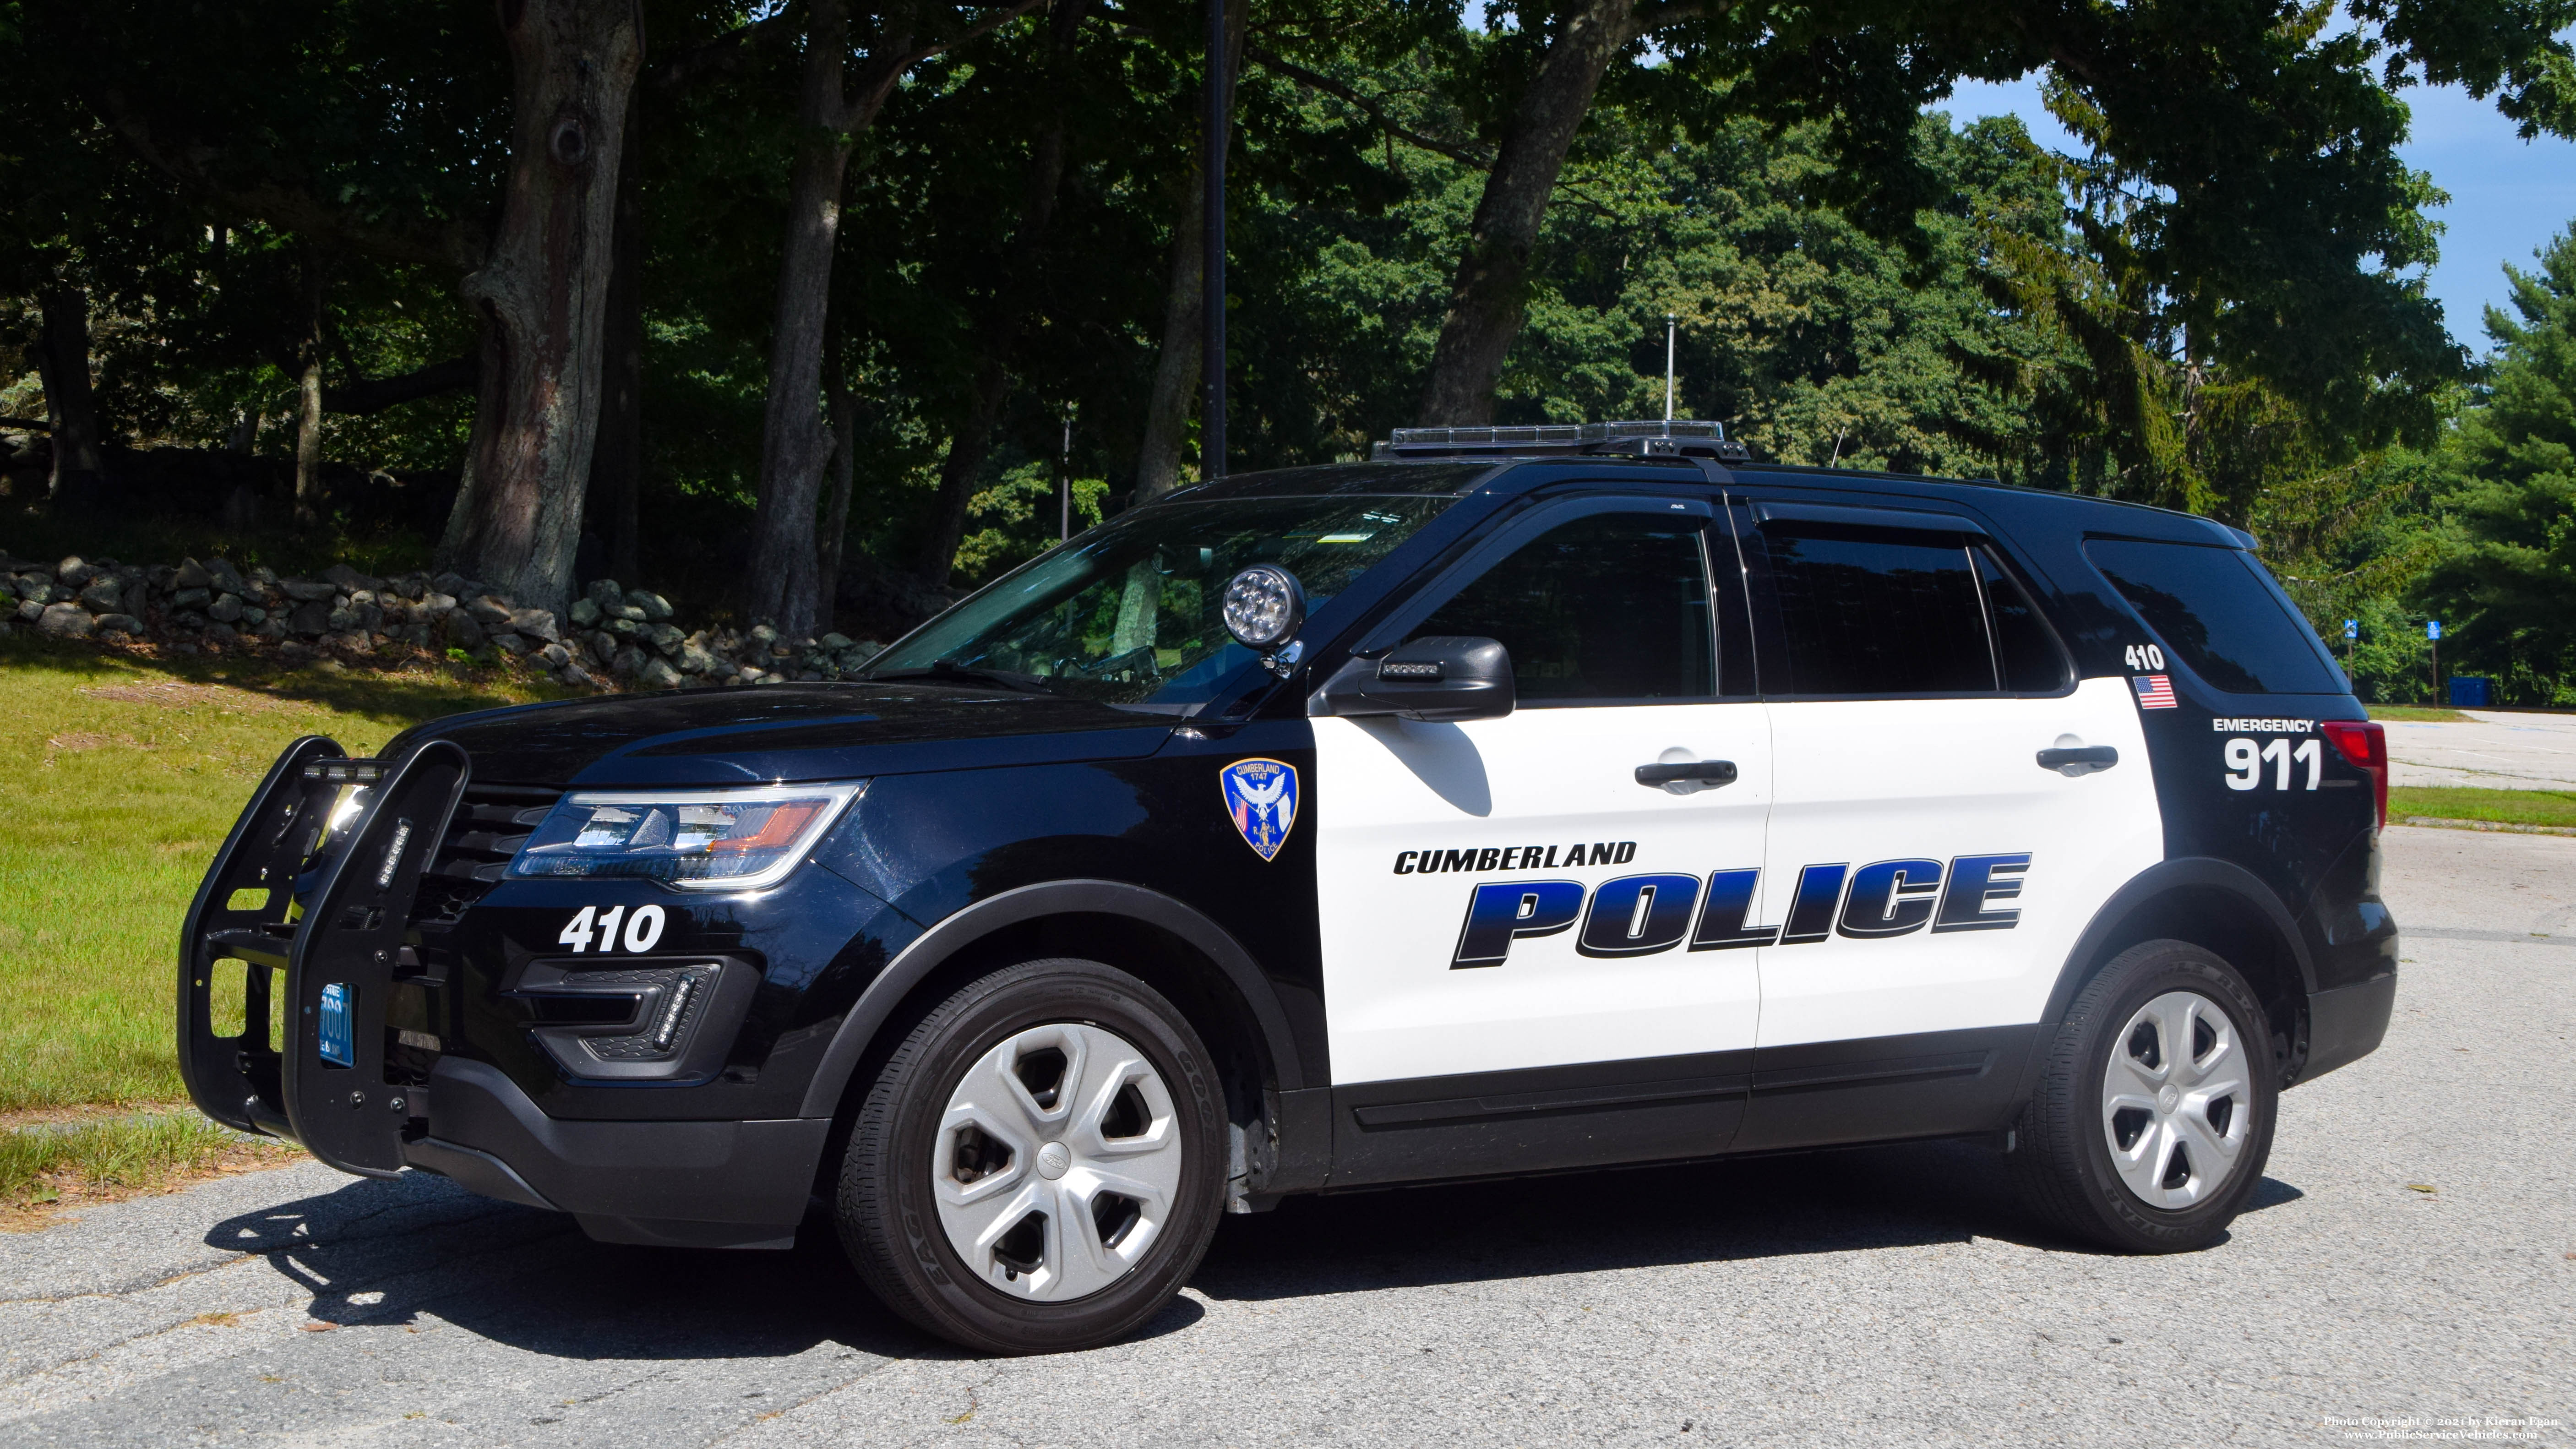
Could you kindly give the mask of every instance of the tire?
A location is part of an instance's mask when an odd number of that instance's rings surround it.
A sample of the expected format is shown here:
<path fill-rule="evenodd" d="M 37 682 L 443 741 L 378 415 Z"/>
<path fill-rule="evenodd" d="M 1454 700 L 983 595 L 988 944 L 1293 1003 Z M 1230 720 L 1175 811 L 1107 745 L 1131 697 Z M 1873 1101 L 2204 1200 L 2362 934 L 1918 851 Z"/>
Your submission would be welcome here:
<path fill-rule="evenodd" d="M 2042 1220 L 2076 1238 L 2122 1253 L 2164 1253 L 2201 1249 L 2220 1238 L 2261 1180 L 2274 1130 L 2280 1075 L 2265 1014 L 2243 976 L 2217 955 L 2187 942 L 2157 939 L 2117 955 L 2077 996 L 2049 1043 L 2039 1088 L 2019 1119 L 2010 1163 L 2025 1202 Z"/>
<path fill-rule="evenodd" d="M 1098 1347 L 1135 1332 L 1159 1313 L 1196 1268 L 1221 1216 L 1227 1116 L 1206 1050 L 1184 1015 L 1142 981 L 1101 963 L 1068 958 L 1030 961 L 976 980 L 933 1007 L 901 1041 L 874 1079 L 852 1122 L 835 1204 L 841 1242 L 863 1279 L 891 1310 L 930 1333 L 977 1352 L 1017 1355 Z"/>

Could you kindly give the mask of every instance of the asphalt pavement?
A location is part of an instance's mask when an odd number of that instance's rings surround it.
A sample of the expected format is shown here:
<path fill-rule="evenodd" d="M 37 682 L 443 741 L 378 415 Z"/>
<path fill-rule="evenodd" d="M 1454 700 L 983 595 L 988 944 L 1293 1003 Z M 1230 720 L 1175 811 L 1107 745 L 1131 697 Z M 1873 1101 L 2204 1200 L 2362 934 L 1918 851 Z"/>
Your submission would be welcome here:
<path fill-rule="evenodd" d="M 2466 711 L 2467 720 L 2438 723 L 2390 721 L 2385 726 L 2392 766 L 2391 783 L 2403 786 L 2460 786 L 2508 789 L 2576 790 L 2576 715 L 2530 712 Z"/>
<path fill-rule="evenodd" d="M 2379 1054 L 2286 1095 L 2267 1180 L 2224 1244 L 2162 1259 L 2104 1256 L 2046 1236 L 2019 1217 L 1982 1148 L 1939 1144 L 1289 1202 L 1273 1214 L 1228 1219 L 1192 1287 L 1142 1338 L 1090 1354 L 979 1360 L 919 1336 L 876 1307 L 819 1232 L 790 1254 L 709 1254 L 591 1245 L 557 1216 L 473 1198 L 432 1177 L 358 1182 L 307 1164 L 102 1208 L 43 1232 L 0 1239 L 0 1444 L 774 1445 L 1683 1444 L 2312 1444 L 2412 1440 L 2576 1444 L 2576 838 L 2391 830 L 2386 890 L 2409 936 L 2395 1024 Z"/>

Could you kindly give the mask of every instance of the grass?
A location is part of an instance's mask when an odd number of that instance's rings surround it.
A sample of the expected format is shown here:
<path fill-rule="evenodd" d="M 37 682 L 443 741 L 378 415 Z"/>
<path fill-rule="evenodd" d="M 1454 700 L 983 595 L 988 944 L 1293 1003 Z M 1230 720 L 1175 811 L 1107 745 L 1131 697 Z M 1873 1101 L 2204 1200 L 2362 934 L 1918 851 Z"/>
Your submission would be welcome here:
<path fill-rule="evenodd" d="M 2366 708 L 2369 719 L 2390 722 L 2421 723 L 2471 722 L 2469 716 L 2451 708 L 2391 705 L 2371 705 Z"/>
<path fill-rule="evenodd" d="M 564 691 L 469 671 L 386 673 L 200 657 L 159 660 L 51 644 L 19 634 L 0 640 L 0 853 L 0 1114 L 79 1104 L 162 1104 L 183 1097 L 173 1053 L 176 932 L 202 875 L 258 780 L 289 740 L 304 733 L 329 734 L 353 754 L 368 754 L 414 722 Z"/>
<path fill-rule="evenodd" d="M 2394 821 L 2411 816 L 2576 828 L 2576 792 L 2533 790 L 2504 790 L 2458 787 L 2420 787 L 2392 786 L 2389 792 L 2388 816 Z"/>
<path fill-rule="evenodd" d="M 97 1201 L 170 1187 L 230 1168 L 264 1165 L 298 1155 L 291 1146 L 248 1140 L 196 1115 L 191 1108 L 160 1114 L 109 1117 L 58 1123 L 34 1123 L 0 1132 L 0 1229 L 40 1226 L 53 1207 L 76 1201 Z"/>

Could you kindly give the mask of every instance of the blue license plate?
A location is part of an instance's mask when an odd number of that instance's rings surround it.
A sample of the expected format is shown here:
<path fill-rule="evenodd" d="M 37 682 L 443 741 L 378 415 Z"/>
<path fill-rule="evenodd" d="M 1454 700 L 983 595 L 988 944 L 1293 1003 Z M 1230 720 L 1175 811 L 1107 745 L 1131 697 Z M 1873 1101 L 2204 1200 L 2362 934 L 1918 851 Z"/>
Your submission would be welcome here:
<path fill-rule="evenodd" d="M 319 1055 L 325 1062 L 344 1068 L 354 1066 L 354 1027 L 353 1016 L 354 994 L 344 983 L 328 983 L 322 991 L 319 1012 Z"/>

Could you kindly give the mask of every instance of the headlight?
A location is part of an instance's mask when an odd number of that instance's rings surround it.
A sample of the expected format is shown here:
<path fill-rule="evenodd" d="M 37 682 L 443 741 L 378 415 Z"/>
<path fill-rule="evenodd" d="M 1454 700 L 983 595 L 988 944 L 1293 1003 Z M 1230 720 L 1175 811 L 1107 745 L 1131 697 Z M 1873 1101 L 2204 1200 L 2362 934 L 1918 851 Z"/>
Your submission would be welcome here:
<path fill-rule="evenodd" d="M 646 878 L 690 889 L 754 890 L 770 886 L 788 874 L 865 785 L 858 782 L 701 791 L 575 792 L 558 803 L 509 866 L 512 877 Z"/>

